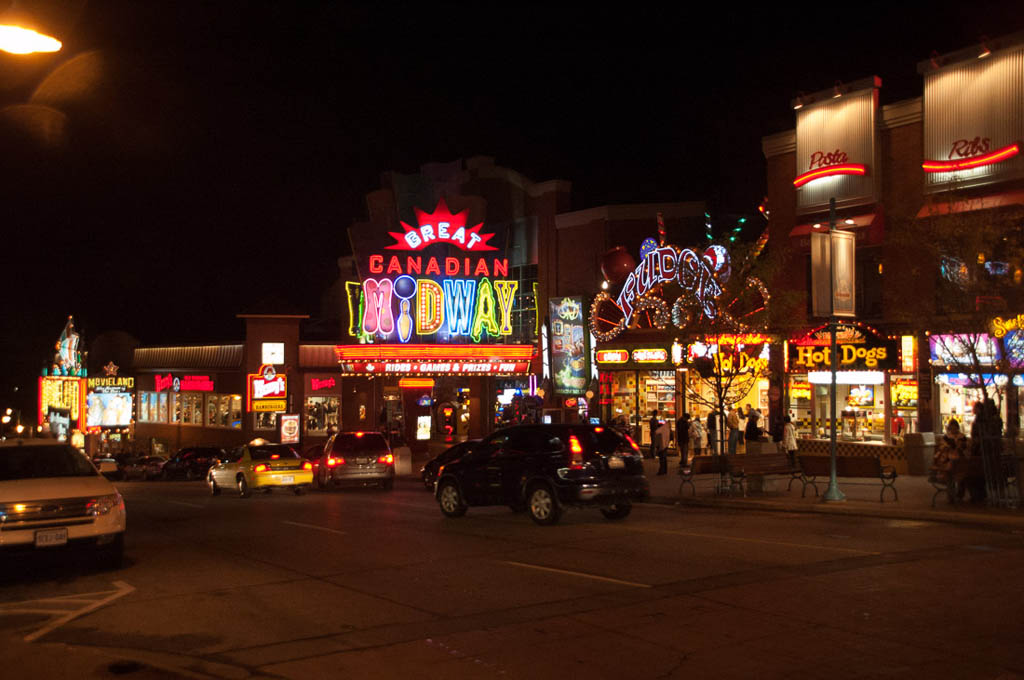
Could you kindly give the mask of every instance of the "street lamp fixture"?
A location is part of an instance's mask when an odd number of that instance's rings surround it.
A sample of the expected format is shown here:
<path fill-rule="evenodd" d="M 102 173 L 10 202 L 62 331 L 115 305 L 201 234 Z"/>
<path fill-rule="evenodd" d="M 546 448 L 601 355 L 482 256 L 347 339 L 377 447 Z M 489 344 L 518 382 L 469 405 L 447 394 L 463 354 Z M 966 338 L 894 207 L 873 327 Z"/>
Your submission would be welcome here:
<path fill-rule="evenodd" d="M 57 39 L 34 30 L 16 25 L 0 23 L 0 50 L 13 54 L 22 55 L 37 53 L 56 52 L 61 49 L 62 43 Z"/>

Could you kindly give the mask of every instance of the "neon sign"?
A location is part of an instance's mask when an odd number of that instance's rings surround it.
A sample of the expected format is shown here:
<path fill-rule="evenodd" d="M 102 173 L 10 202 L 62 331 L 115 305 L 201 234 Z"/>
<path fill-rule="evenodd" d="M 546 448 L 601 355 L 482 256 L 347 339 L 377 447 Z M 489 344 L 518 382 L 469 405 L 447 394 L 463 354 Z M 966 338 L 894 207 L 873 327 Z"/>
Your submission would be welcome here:
<path fill-rule="evenodd" d="M 500 248 L 490 243 L 495 234 L 480 233 L 482 223 L 472 227 L 466 225 L 467 210 L 453 215 L 442 198 L 432 214 L 416 208 L 417 227 L 401 222 L 404 232 L 387 232 L 395 241 L 382 250 L 405 250 L 416 254 L 369 253 L 366 261 L 360 296 L 352 289 L 347 290 L 351 318 L 358 299 L 358 323 L 349 326 L 351 336 L 372 336 L 386 341 L 411 342 L 414 337 L 424 338 L 433 336 L 440 341 L 469 336 L 474 342 L 513 335 L 512 312 L 519 283 L 509 278 L 509 259 L 497 256 Z M 427 252 L 433 245 L 449 249 L 447 255 L 442 251 Z M 452 247 L 460 249 L 470 256 L 455 256 Z"/>
<path fill-rule="evenodd" d="M 1004 319 L 1001 317 L 994 317 L 990 322 L 992 333 L 995 338 L 1003 338 L 1008 332 L 1018 330 L 1024 329 L 1024 314 L 1019 314 L 1011 319 Z"/>
<path fill-rule="evenodd" d="M 335 378 L 331 377 L 326 379 L 311 378 L 310 385 L 312 391 L 317 391 L 327 389 L 334 389 L 337 384 Z"/>
<path fill-rule="evenodd" d="M 949 160 L 944 161 L 936 160 L 927 160 L 922 163 L 923 170 L 930 173 L 951 172 L 976 168 L 995 164 L 1016 156 L 1020 152 L 1019 144 L 1014 143 L 991 152 L 987 153 L 990 141 L 988 138 L 977 138 L 973 140 L 959 140 L 955 142 L 949 156 Z M 954 160 L 954 155 L 961 157 Z"/>
<path fill-rule="evenodd" d="M 763 328 L 767 324 L 768 291 L 762 282 L 754 277 L 733 277 L 731 259 L 725 247 L 715 244 L 700 253 L 692 249 L 681 249 L 649 239 L 641 247 L 642 261 L 626 278 L 616 298 L 603 291 L 596 295 L 590 310 L 590 328 L 595 337 L 602 342 L 609 342 L 627 329 L 644 321 L 651 327 L 663 330 L 671 323 L 683 330 L 695 322 L 703 322 L 725 330 L 743 333 Z M 756 257 L 767 241 L 767 231 L 759 239 L 751 257 Z M 730 280 L 735 284 L 729 297 L 723 296 Z M 670 302 L 669 291 L 681 291 L 680 295 Z M 721 297 L 730 301 L 724 305 L 720 303 Z M 746 270 L 746 261 L 741 269 Z"/>
<path fill-rule="evenodd" d="M 204 375 L 188 375 L 181 377 L 175 377 L 169 373 L 166 376 L 154 375 L 154 387 L 155 391 L 160 392 L 170 389 L 175 392 L 186 391 L 199 391 L 212 392 L 214 389 L 214 381 L 210 376 Z"/>
<path fill-rule="evenodd" d="M 865 176 L 867 172 L 867 166 L 863 164 L 851 163 L 843 163 L 834 165 L 812 169 L 796 177 L 793 181 L 793 185 L 798 188 L 818 179 L 832 176 L 843 175 Z"/>
<path fill-rule="evenodd" d="M 659 348 L 655 349 L 636 349 L 632 351 L 632 358 L 635 363 L 665 363 L 668 359 L 668 352 L 664 349 Z"/>
<path fill-rule="evenodd" d="M 629 352 L 626 350 L 598 350 L 596 353 L 596 359 L 598 363 L 627 363 L 629 360 Z"/>
<path fill-rule="evenodd" d="M 256 374 L 248 374 L 247 387 L 247 410 L 254 411 L 267 410 L 269 402 L 273 401 L 275 406 L 283 402 L 287 395 L 287 376 L 277 374 L 272 364 L 265 364 L 260 366 Z M 284 409 L 274 408 L 275 411 Z"/>

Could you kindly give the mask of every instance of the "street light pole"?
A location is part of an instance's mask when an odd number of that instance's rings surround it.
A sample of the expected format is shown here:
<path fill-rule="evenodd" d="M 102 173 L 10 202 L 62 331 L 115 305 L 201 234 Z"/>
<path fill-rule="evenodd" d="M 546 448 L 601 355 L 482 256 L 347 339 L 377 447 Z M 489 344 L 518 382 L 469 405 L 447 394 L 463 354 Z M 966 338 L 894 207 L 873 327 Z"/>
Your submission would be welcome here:
<path fill-rule="evenodd" d="M 838 488 L 837 477 L 837 365 L 837 334 L 838 322 L 834 314 L 829 321 L 830 343 L 829 361 L 831 377 L 830 390 L 830 478 L 828 487 L 822 497 L 825 502 L 836 502 L 845 501 L 846 495 Z M 836 228 L 835 198 L 830 198 L 829 227 L 830 239 Z M 835 283 L 833 269 L 835 265 L 834 258 L 834 250 L 829 256 L 830 270 L 830 287 L 834 288 Z"/>

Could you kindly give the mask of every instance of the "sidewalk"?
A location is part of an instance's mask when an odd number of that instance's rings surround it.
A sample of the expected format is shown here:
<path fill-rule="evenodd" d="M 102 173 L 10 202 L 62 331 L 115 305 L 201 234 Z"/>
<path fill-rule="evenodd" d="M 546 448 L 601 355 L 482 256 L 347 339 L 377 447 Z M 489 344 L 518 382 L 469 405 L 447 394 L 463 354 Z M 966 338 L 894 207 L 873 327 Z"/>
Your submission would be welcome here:
<path fill-rule="evenodd" d="M 645 473 L 651 483 L 651 503 L 672 505 L 770 511 L 819 513 L 978 525 L 1024 531 L 1024 510 L 1000 510 L 964 503 L 950 506 L 944 492 L 936 498 L 934 509 L 931 504 L 935 490 L 924 476 L 900 476 L 894 483 L 900 499 L 894 502 L 891 491 L 885 493 L 885 502 L 879 502 L 880 482 L 866 479 L 838 479 L 838 486 L 848 499 L 843 502 L 822 502 L 820 495 L 827 489 L 828 479 L 817 481 L 819 496 L 815 497 L 811 486 L 807 490 L 807 497 L 801 498 L 802 486 L 798 480 L 787 493 L 788 479 L 777 477 L 766 480 L 766 491 L 742 496 L 734 489 L 734 495 L 717 495 L 718 475 L 700 475 L 694 481 L 696 493 L 687 485 L 681 497 L 679 492 L 681 480 L 677 472 L 679 457 L 668 458 L 668 475 L 656 476 L 658 460 L 644 459 Z"/>

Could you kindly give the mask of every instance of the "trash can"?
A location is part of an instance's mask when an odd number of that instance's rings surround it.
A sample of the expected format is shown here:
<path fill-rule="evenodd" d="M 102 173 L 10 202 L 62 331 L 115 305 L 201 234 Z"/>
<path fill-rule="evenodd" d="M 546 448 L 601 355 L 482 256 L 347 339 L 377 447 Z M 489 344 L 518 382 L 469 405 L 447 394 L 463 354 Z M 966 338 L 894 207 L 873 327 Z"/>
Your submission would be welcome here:
<path fill-rule="evenodd" d="M 907 462 L 908 474 L 913 475 L 928 475 L 932 465 L 935 449 L 935 434 L 931 432 L 924 432 L 920 433 L 909 433 L 904 436 L 904 456 Z"/>

